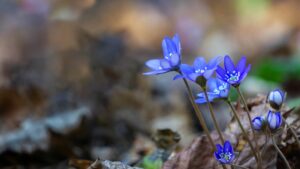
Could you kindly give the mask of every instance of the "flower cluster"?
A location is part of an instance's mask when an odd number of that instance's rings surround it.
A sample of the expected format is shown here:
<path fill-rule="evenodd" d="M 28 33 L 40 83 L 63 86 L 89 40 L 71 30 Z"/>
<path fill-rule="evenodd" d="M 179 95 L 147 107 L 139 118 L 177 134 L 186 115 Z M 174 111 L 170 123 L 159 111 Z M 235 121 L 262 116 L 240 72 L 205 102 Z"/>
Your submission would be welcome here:
<path fill-rule="evenodd" d="M 258 116 L 253 119 L 252 121 L 252 125 L 254 129 L 260 131 L 260 130 L 264 130 L 267 126 L 270 130 L 271 131 L 275 131 L 281 127 L 282 121 L 282 116 L 280 110 L 283 104 L 285 97 L 285 92 L 279 89 L 274 89 L 276 90 L 272 90 L 267 97 L 267 103 L 269 103 L 271 109 L 268 112 L 266 117 L 262 116 Z"/>
<path fill-rule="evenodd" d="M 231 87 L 236 88 L 248 113 L 248 119 L 254 129 L 258 131 L 267 131 L 264 129 L 269 129 L 268 131 L 274 132 L 281 127 L 283 118 L 280 111 L 284 101 L 285 93 L 281 90 L 277 89 L 270 92 L 267 98 L 267 102 L 270 108 L 266 116 L 258 116 L 252 119 L 250 117 L 246 102 L 240 91 L 239 87 L 248 74 L 251 68 L 251 65 L 247 63 L 246 57 L 242 57 L 235 65 L 233 60 L 227 55 L 224 57 L 219 56 L 215 57 L 210 60 L 207 60 L 203 57 L 198 57 L 194 60 L 193 65 L 183 64 L 181 58 L 181 45 L 179 36 L 176 33 L 173 38 L 165 37 L 162 42 L 163 55 L 163 59 L 153 59 L 146 62 L 146 66 L 152 70 L 143 74 L 146 75 L 156 75 L 171 72 L 177 72 L 177 75 L 172 79 L 183 79 L 189 92 L 190 98 L 193 98 L 192 93 L 186 79 L 199 85 L 203 91 L 197 95 L 198 97 L 194 101 L 199 104 L 208 103 L 212 117 L 214 117 L 210 102 L 216 101 L 218 99 L 226 100 L 239 124 L 247 140 L 258 165 L 259 165 L 258 156 L 254 149 L 248 136 L 239 119 L 238 115 L 234 109 L 228 97 Z M 235 157 L 234 151 L 230 142 L 225 140 L 222 136 L 221 131 L 215 121 L 214 125 L 220 135 L 220 139 L 223 143 L 223 146 L 219 144 L 214 144 L 214 141 L 210 137 L 209 131 L 206 126 L 206 133 L 212 146 L 216 145 L 216 150 L 214 154 L 217 161 L 221 164 L 229 164 L 233 165 L 232 163 Z M 204 120 L 200 118 L 200 122 L 202 126 L 205 126 Z M 197 106 L 193 104 L 195 111 L 197 111 Z M 223 60 L 223 67 L 219 66 Z M 200 115 L 202 113 L 198 110 Z"/>
<path fill-rule="evenodd" d="M 153 70 L 152 71 L 144 73 L 144 75 L 156 75 L 166 73 L 173 71 L 179 73 L 174 78 L 174 80 L 184 78 L 198 84 L 207 91 L 208 101 L 202 91 L 197 96 L 199 97 L 194 101 L 199 104 L 213 101 L 217 99 L 225 99 L 229 96 L 230 86 L 237 87 L 244 79 L 247 75 L 251 67 L 251 65 L 246 66 L 246 58 L 242 57 L 236 66 L 234 64 L 232 60 L 229 56 L 221 57 L 222 56 L 215 57 L 208 61 L 206 61 L 204 57 L 197 57 L 194 61 L 193 65 L 183 64 L 181 62 L 181 48 L 180 39 L 177 33 L 173 38 L 165 37 L 162 42 L 163 56 L 165 57 L 162 59 L 153 59 L 146 62 L 146 66 Z M 226 141 L 223 148 L 221 145 L 217 144 L 217 150 L 215 154 L 216 158 L 220 163 L 227 164 L 231 162 L 234 157 L 233 149 L 228 141 Z M 220 67 L 220 64 L 223 60 L 224 57 L 224 68 Z M 215 77 L 213 76 L 216 71 L 217 76 Z"/>

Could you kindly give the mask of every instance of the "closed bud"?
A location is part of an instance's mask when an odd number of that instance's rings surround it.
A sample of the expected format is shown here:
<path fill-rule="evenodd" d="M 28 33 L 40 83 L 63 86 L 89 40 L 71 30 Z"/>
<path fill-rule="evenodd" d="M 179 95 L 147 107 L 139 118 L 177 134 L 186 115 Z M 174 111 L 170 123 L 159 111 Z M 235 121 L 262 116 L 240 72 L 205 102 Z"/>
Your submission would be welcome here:
<path fill-rule="evenodd" d="M 275 130 L 277 129 L 281 126 L 282 122 L 282 117 L 280 112 L 275 112 L 269 111 L 267 117 L 267 119 L 268 125 L 271 130 Z"/>
<path fill-rule="evenodd" d="M 263 128 L 264 124 L 264 117 L 260 116 L 255 117 L 252 121 L 252 125 L 255 130 L 261 130 Z"/>
<path fill-rule="evenodd" d="M 283 91 L 279 89 L 274 89 L 276 90 L 271 91 L 268 96 L 267 99 L 268 102 L 272 108 L 276 110 L 280 110 L 281 107 L 283 103 L 285 98 L 284 99 L 285 95 L 285 91 L 284 93 Z"/>

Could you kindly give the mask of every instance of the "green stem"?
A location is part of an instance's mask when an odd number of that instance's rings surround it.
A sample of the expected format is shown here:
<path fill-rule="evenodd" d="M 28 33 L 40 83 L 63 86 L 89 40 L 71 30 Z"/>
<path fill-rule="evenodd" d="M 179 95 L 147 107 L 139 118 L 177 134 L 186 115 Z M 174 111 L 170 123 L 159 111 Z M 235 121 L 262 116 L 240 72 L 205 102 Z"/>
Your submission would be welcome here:
<path fill-rule="evenodd" d="M 244 128 L 242 125 L 242 124 L 238 116 L 236 111 L 235 110 L 233 106 L 229 100 L 226 100 L 227 103 L 230 107 L 233 113 L 236 120 L 237 120 L 238 124 L 241 129 L 244 136 L 248 142 L 251 149 L 252 153 L 254 156 L 257 163 L 259 163 L 259 160 L 254 147 L 251 142 L 249 137 Z"/>
<path fill-rule="evenodd" d="M 218 133 L 222 143 L 223 145 L 225 141 L 219 126 L 217 121 L 216 118 L 216 117 L 211 104 L 209 101 L 207 91 L 204 87 L 203 89 L 205 96 L 207 104 L 209 108 L 210 113 L 215 127 Z"/>
<path fill-rule="evenodd" d="M 288 169 L 292 169 L 289 164 L 287 160 L 284 155 L 279 148 L 276 143 L 274 136 L 271 136 L 272 140 L 272 142 L 275 148 L 281 157 L 284 161 Z"/>
<path fill-rule="evenodd" d="M 252 125 L 252 121 L 251 119 L 250 112 L 245 99 L 241 91 L 240 90 L 239 86 L 237 86 L 236 89 L 239 95 L 240 96 L 244 106 L 246 110 L 247 115 L 249 122 L 249 124 L 251 128 L 253 134 L 253 138 L 255 143 L 255 149 L 257 150 L 258 148 L 257 140 L 256 135 L 254 129 Z M 257 160 L 258 164 L 258 168 L 261 168 L 261 156 L 259 151 L 256 151 L 257 152 L 258 162 Z"/>
<path fill-rule="evenodd" d="M 290 128 L 290 132 L 291 131 L 294 138 L 295 138 L 299 148 L 300 148 L 300 142 L 298 138 L 296 133 L 292 127 L 292 126 L 289 125 L 284 117 L 282 117 L 282 119 L 287 126 L 289 130 Z"/>
<path fill-rule="evenodd" d="M 184 77 L 183 79 L 184 83 L 188 91 L 189 99 L 191 103 L 196 114 L 201 126 L 203 129 L 212 147 L 212 150 L 215 151 L 215 144 L 211 136 L 207 126 L 203 117 L 203 115 L 199 108 L 195 102 L 195 99 L 191 89 L 186 79 Z M 225 165 L 222 165 L 222 167 L 223 169 L 227 169 Z"/>

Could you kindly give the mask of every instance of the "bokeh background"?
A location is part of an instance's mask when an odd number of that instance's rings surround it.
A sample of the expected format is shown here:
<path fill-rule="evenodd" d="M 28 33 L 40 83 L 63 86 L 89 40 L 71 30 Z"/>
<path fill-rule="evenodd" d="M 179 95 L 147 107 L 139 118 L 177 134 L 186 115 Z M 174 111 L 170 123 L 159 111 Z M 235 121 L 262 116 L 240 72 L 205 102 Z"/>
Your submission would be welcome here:
<path fill-rule="evenodd" d="M 154 147 L 150 137 L 151 133 L 159 128 L 170 128 L 179 132 L 183 138 L 180 143 L 183 147 L 188 145 L 194 137 L 202 131 L 188 101 L 185 89 L 181 81 L 172 81 L 174 74 L 147 77 L 141 74 L 148 70 L 144 65 L 145 60 L 162 57 L 161 40 L 166 36 L 172 36 L 177 32 L 181 37 L 183 52 L 183 62 L 191 64 L 196 56 L 202 56 L 209 59 L 215 56 L 229 55 L 236 60 L 245 55 L 252 66 L 250 74 L 241 87 L 249 98 L 261 94 L 266 94 L 274 88 L 281 88 L 287 91 L 287 105 L 291 107 L 300 105 L 300 0 L 191 0 L 187 1 L 175 0 L 126 0 L 122 1 L 100 0 L 0 0 L 0 167 L 15 166 L 33 168 L 65 168 L 69 159 L 86 159 L 93 160 L 99 157 L 103 159 L 118 160 L 128 163 L 138 160 L 144 153 L 149 151 Z M 230 119 L 223 113 L 224 105 L 216 103 L 220 124 L 224 127 Z M 194 92 L 200 92 L 197 87 L 193 85 Z M 235 99 L 236 93 L 230 94 Z M 207 115 L 207 123 L 211 121 Z M 202 109 L 206 112 L 206 105 Z"/>

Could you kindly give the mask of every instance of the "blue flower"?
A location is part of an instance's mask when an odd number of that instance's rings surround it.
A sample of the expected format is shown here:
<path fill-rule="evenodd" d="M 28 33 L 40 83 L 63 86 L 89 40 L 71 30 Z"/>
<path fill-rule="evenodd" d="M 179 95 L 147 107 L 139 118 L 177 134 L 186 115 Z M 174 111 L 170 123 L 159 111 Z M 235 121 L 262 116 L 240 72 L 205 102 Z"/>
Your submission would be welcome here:
<path fill-rule="evenodd" d="M 216 69 L 218 64 L 222 61 L 222 57 L 216 57 L 211 60 L 207 63 L 203 57 L 197 57 L 194 62 L 193 66 L 191 66 L 186 64 L 182 64 L 180 67 L 181 73 L 184 75 L 179 75 L 174 78 L 174 80 L 180 78 L 186 78 L 194 82 L 196 82 L 197 78 L 201 76 L 202 76 L 206 79 L 209 79 Z"/>
<path fill-rule="evenodd" d="M 233 149 L 230 142 L 229 141 L 225 141 L 224 146 L 223 148 L 220 144 L 217 144 L 216 147 L 217 149 L 214 154 L 216 159 L 222 164 L 229 164 L 234 160 L 235 156 L 234 151 L 233 153 Z"/>
<path fill-rule="evenodd" d="M 216 71 L 219 77 L 233 86 L 238 86 L 244 79 L 247 75 L 251 68 L 251 65 L 246 66 L 246 57 L 242 57 L 239 61 L 237 65 L 235 66 L 233 62 L 229 56 L 227 54 L 224 59 L 224 64 L 225 70 L 219 66 L 218 67 Z"/>
<path fill-rule="evenodd" d="M 207 91 L 209 102 L 215 101 L 213 100 L 216 99 L 227 98 L 230 90 L 230 85 L 227 83 L 217 78 L 210 78 L 207 82 L 208 89 L 208 93 Z M 197 95 L 198 97 L 199 98 L 195 100 L 195 102 L 200 104 L 205 103 L 207 102 L 204 92 L 202 92 Z"/>
<path fill-rule="evenodd" d="M 173 38 L 165 37 L 162 42 L 162 46 L 164 58 L 162 59 L 154 59 L 150 60 L 145 63 L 149 68 L 153 70 L 154 71 L 147 72 L 142 74 L 147 75 L 155 75 L 165 73 L 179 69 L 181 62 L 181 48 L 180 39 L 178 35 L 179 34 L 175 34 Z"/>
<path fill-rule="evenodd" d="M 279 89 L 276 89 L 272 91 L 268 94 L 267 100 L 271 107 L 275 109 L 275 110 L 279 110 L 281 107 L 284 101 L 285 97 L 285 92 Z"/>
<path fill-rule="evenodd" d="M 267 119 L 268 125 L 271 130 L 275 130 L 277 129 L 281 126 L 282 122 L 282 117 L 280 112 L 275 112 L 269 111 L 267 117 Z"/>
<path fill-rule="evenodd" d="M 259 116 L 255 117 L 252 121 L 252 125 L 255 130 L 261 130 L 263 128 L 265 119 L 264 118 L 263 116 Z"/>

